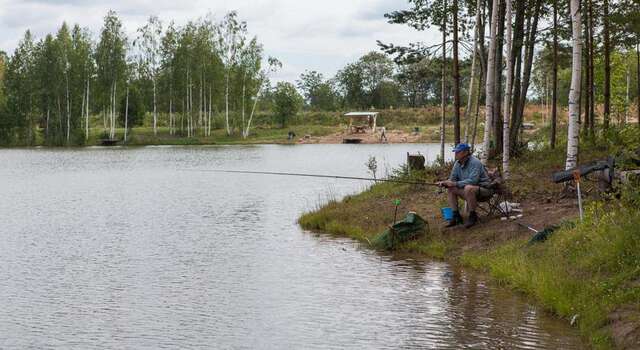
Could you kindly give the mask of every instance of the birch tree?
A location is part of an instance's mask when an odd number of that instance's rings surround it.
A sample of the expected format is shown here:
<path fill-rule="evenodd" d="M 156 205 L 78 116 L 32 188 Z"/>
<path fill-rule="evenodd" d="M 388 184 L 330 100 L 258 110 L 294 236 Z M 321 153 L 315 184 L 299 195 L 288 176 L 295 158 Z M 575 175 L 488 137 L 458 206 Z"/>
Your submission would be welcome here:
<path fill-rule="evenodd" d="M 65 125 L 64 130 L 65 139 L 67 146 L 70 142 L 71 122 L 70 77 L 71 64 L 70 60 L 71 50 L 71 37 L 66 23 L 64 23 L 56 35 L 56 54 L 58 69 L 62 74 L 62 80 L 59 81 L 58 90 L 58 96 L 60 103 L 63 107 L 61 109 Z"/>
<path fill-rule="evenodd" d="M 571 86 L 569 96 L 569 113 L 568 136 L 566 166 L 564 167 L 568 170 L 576 167 L 578 159 L 579 135 L 579 101 L 581 85 L 582 46 L 582 40 L 581 36 L 582 30 L 581 12 L 580 7 L 580 0 L 570 0 L 570 6 L 572 26 L 572 65 Z"/>
<path fill-rule="evenodd" d="M 505 179 L 508 179 L 510 175 L 510 143 L 509 141 L 510 135 L 509 131 L 512 91 L 513 62 L 510 58 L 510 54 L 512 49 L 512 0 L 506 0 L 506 32 L 505 39 L 506 41 L 504 58 L 507 68 L 505 92 L 504 91 L 503 114 L 503 175 Z"/>
<path fill-rule="evenodd" d="M 176 125 L 174 113 L 174 88 L 176 84 L 177 75 L 175 73 L 175 67 L 178 44 L 179 33 L 174 23 L 172 21 L 167 28 L 161 40 L 161 58 L 162 80 L 165 92 L 164 96 L 167 98 L 168 102 L 169 126 L 169 131 L 171 135 L 174 135 L 176 130 Z"/>
<path fill-rule="evenodd" d="M 446 84 L 446 57 L 447 27 L 447 18 L 446 14 L 447 10 L 447 0 L 443 0 L 442 7 L 443 14 L 442 19 L 441 29 L 442 35 L 442 64 L 441 109 L 441 117 L 440 140 L 441 149 L 440 152 L 440 158 L 441 164 L 445 164 L 445 152 L 446 130 L 446 107 L 447 103 Z"/>
<path fill-rule="evenodd" d="M 493 2 L 490 35 L 490 43 L 488 55 L 487 66 L 486 93 L 486 99 L 484 135 L 483 151 L 480 159 L 485 166 L 487 164 L 491 148 L 491 127 L 493 123 L 494 105 L 495 81 L 495 63 L 497 43 L 497 34 L 499 14 L 499 6 L 500 0 L 494 0 Z"/>
<path fill-rule="evenodd" d="M 246 23 L 238 20 L 237 12 L 233 11 L 226 15 L 218 27 L 218 37 L 219 39 L 218 46 L 221 52 L 221 58 L 225 68 L 225 123 L 227 135 L 231 135 L 231 130 L 229 120 L 229 112 L 230 83 L 232 71 L 238 62 L 238 52 L 244 45 L 246 38 L 247 28 Z"/>
<path fill-rule="evenodd" d="M 86 30 L 81 29 L 77 24 L 72 28 L 72 44 L 70 73 L 71 85 L 71 131 L 77 131 L 84 124 L 84 129 L 85 142 L 88 138 L 89 134 L 90 87 L 90 82 L 95 69 L 92 57 L 92 45 L 90 33 Z"/>
<path fill-rule="evenodd" d="M 153 125 L 154 135 L 157 135 L 157 124 L 158 120 L 157 107 L 157 82 L 160 65 L 161 55 L 161 38 L 163 30 L 162 24 L 157 16 L 151 16 L 143 27 L 138 29 L 138 38 L 134 41 L 134 45 L 138 48 L 140 52 L 139 63 L 143 76 L 150 80 L 152 84 L 153 94 L 153 100 L 152 104 L 153 112 Z"/>
<path fill-rule="evenodd" d="M 109 138 L 115 138 L 116 122 L 118 111 L 118 84 L 122 87 L 125 73 L 126 73 L 126 59 L 127 39 L 122 29 L 122 23 L 114 11 L 109 11 L 104 20 L 104 24 L 96 50 L 96 57 L 97 77 L 101 90 L 101 101 L 104 106 L 105 113 L 109 116 Z"/>
<path fill-rule="evenodd" d="M 476 5 L 476 15 L 473 41 L 471 76 L 469 82 L 467 101 L 467 105 L 464 116 L 465 122 L 465 126 L 464 139 L 465 143 L 469 143 L 471 124 L 472 106 L 475 94 L 479 88 L 477 60 L 478 61 L 479 34 L 481 22 L 482 0 L 477 0 Z"/>
<path fill-rule="evenodd" d="M 278 70 L 282 67 L 282 63 L 275 58 L 271 57 L 268 60 L 268 67 L 260 72 L 258 82 L 258 89 L 256 94 L 254 98 L 252 110 L 248 120 L 246 126 L 243 131 L 243 138 L 248 138 L 250 131 L 253 118 L 258 102 L 263 92 L 269 85 L 269 77 Z"/>

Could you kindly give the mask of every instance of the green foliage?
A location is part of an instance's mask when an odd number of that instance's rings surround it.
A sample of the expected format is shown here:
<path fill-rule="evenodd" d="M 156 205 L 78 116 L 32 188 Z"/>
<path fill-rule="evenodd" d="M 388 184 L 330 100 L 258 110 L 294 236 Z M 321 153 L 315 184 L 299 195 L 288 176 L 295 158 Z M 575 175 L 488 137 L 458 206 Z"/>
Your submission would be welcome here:
<path fill-rule="evenodd" d="M 338 86 L 342 93 L 345 107 L 362 108 L 366 108 L 371 106 L 379 108 L 385 108 L 392 105 L 392 103 L 398 101 L 399 89 L 397 85 L 392 83 L 395 70 L 395 66 L 390 58 L 383 54 L 375 52 L 370 52 L 362 57 L 355 63 L 350 64 L 336 74 L 336 79 Z"/>
<path fill-rule="evenodd" d="M 273 94 L 275 116 L 280 122 L 281 127 L 283 128 L 287 125 L 287 121 L 296 115 L 302 107 L 303 101 L 302 97 L 291 83 L 279 82 Z"/>
<path fill-rule="evenodd" d="M 547 307 L 563 317 L 569 318 L 579 313 L 579 326 L 584 335 L 590 336 L 595 346 L 608 348 L 611 344 L 605 328 L 608 315 L 619 307 L 630 304 L 638 306 L 640 299 L 640 287 L 633 283 L 640 278 L 640 240 L 637 229 L 640 224 L 640 213 L 637 209 L 638 186 L 630 186 L 625 189 L 625 199 L 617 203 L 596 202 L 588 207 L 585 217 L 585 221 L 559 230 L 545 243 L 528 247 L 522 242 L 515 242 L 486 253 L 469 253 L 461 260 L 468 265 L 488 270 L 497 280 L 534 296 Z"/>
<path fill-rule="evenodd" d="M 123 30 L 121 21 L 114 11 L 109 11 L 105 17 L 98 44 L 95 53 L 96 70 L 100 105 L 107 106 L 111 105 L 111 97 L 114 90 L 116 95 L 116 101 L 120 101 L 121 97 L 125 90 L 125 73 L 127 72 L 126 55 L 126 51 L 128 40 Z"/>
<path fill-rule="evenodd" d="M 142 94 L 137 86 L 134 85 L 129 88 L 128 113 L 128 127 L 130 128 L 139 126 L 143 125 L 146 112 L 147 112 L 144 99 Z M 126 94 L 121 98 L 120 105 L 121 109 L 120 113 L 123 117 L 120 122 L 121 126 L 124 126 L 124 122 L 125 110 L 127 103 Z"/>
<path fill-rule="evenodd" d="M 308 106 L 316 110 L 332 111 L 336 109 L 337 105 L 338 97 L 337 93 L 331 81 L 326 81 L 321 73 L 315 71 L 307 72 L 302 73 L 299 80 L 296 83 L 303 95 Z"/>

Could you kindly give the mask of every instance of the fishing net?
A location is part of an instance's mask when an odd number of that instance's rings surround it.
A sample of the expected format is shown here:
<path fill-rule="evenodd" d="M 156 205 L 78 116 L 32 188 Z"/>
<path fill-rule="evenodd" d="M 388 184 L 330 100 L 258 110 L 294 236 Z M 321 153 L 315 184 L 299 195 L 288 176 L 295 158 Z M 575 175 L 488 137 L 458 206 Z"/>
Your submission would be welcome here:
<path fill-rule="evenodd" d="M 409 212 L 403 220 L 397 222 L 375 238 L 372 242 L 374 246 L 380 249 L 393 250 L 397 248 L 399 244 L 415 239 L 424 234 L 428 229 L 428 223 L 422 218 L 414 212 Z"/>

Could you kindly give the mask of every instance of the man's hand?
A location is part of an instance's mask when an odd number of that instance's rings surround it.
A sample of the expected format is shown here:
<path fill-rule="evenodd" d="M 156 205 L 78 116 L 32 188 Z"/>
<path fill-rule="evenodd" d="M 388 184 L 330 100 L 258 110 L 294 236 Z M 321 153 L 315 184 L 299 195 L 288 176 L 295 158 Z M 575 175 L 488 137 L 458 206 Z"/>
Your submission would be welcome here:
<path fill-rule="evenodd" d="M 451 188 L 456 186 L 456 183 L 453 181 L 447 180 L 438 183 L 439 186 L 447 188 Z"/>

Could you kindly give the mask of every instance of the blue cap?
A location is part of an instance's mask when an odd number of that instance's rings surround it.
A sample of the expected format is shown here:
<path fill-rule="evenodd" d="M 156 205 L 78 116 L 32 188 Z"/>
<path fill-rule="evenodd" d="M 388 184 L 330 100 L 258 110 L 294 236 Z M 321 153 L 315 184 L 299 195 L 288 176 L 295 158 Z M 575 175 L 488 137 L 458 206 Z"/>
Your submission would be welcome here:
<path fill-rule="evenodd" d="M 468 151 L 471 149 L 469 145 L 465 143 L 463 143 L 456 145 L 456 147 L 452 151 L 456 153 L 464 151 Z"/>

